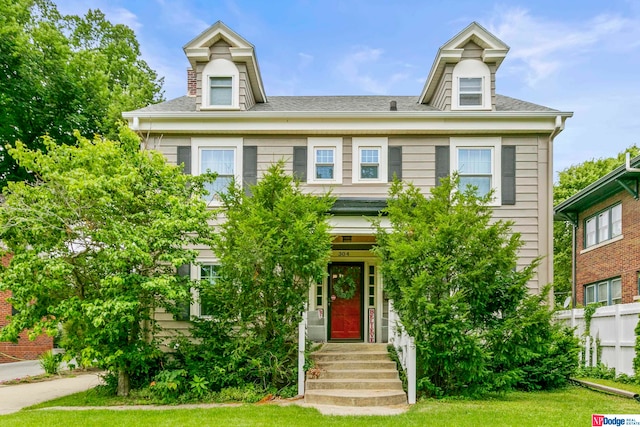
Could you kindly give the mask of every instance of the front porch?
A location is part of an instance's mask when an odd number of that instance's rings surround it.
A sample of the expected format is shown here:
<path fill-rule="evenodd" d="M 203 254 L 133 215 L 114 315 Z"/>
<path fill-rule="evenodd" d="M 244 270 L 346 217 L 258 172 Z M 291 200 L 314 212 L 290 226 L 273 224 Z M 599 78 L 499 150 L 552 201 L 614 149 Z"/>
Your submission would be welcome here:
<path fill-rule="evenodd" d="M 371 250 L 375 243 L 375 237 L 371 235 L 339 235 L 334 238 L 330 262 L 327 267 L 327 276 L 321 281 L 310 287 L 309 296 L 309 309 L 307 313 L 307 338 L 315 342 L 348 342 L 387 343 L 389 339 L 389 301 L 384 292 L 382 275 L 379 270 L 379 259 Z"/>

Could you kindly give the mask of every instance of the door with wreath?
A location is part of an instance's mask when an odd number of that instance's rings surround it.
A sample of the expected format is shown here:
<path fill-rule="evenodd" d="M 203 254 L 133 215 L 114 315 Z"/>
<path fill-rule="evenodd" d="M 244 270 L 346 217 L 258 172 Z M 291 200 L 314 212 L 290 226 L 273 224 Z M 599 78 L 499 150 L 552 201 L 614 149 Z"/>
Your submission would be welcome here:
<path fill-rule="evenodd" d="M 364 263 L 331 263 L 329 269 L 329 340 L 363 340 L 363 313 L 362 309 L 363 297 L 363 278 Z"/>

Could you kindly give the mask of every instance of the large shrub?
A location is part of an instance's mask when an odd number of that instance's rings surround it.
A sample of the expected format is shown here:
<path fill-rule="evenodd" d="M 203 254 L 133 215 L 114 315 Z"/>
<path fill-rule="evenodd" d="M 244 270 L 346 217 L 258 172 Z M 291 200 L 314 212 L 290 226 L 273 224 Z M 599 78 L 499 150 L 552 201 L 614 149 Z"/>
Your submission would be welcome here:
<path fill-rule="evenodd" d="M 490 391 L 504 391 L 519 386 L 526 388 L 544 388 L 560 385 L 563 381 L 558 377 L 544 376 L 534 368 L 545 362 L 547 371 L 558 372 L 565 379 L 574 359 L 568 362 L 563 354 L 553 354 L 555 346 L 572 349 L 575 342 L 555 339 L 563 336 L 551 322 L 551 314 L 544 297 L 528 295 L 527 284 L 534 274 L 539 260 L 525 266 L 518 266 L 518 250 L 523 246 L 519 235 L 511 230 L 512 222 L 493 219 L 489 204 L 493 195 L 477 196 L 474 188 L 459 189 L 457 177 L 442 180 L 441 185 L 432 189 L 430 198 L 425 197 L 415 186 L 396 181 L 391 186 L 387 213 L 392 227 L 388 230 L 377 223 L 377 254 L 381 257 L 385 286 L 404 327 L 415 340 L 416 346 L 420 389 L 431 395 L 475 395 Z"/>

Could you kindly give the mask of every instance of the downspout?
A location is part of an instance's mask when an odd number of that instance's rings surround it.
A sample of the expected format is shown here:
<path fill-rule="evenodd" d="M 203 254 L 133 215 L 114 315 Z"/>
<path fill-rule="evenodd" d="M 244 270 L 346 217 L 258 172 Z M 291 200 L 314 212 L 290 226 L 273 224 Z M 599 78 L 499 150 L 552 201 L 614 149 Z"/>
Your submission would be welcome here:
<path fill-rule="evenodd" d="M 628 172 L 640 172 L 640 168 L 632 168 L 630 164 L 630 154 L 628 151 L 626 154 L 626 164 L 625 164 L 627 173 Z"/>
<path fill-rule="evenodd" d="M 564 123 L 561 115 L 557 115 L 555 119 L 555 126 L 549 137 L 548 150 L 548 159 L 547 182 L 551 184 L 551 190 L 548 195 L 547 200 L 547 226 L 548 230 L 547 235 L 547 253 L 552 255 L 549 260 L 548 275 L 548 279 L 551 284 L 554 280 L 553 239 L 553 140 L 564 128 Z M 554 297 L 553 290 L 551 290 L 549 295 L 550 307 L 554 307 Z"/>
<path fill-rule="evenodd" d="M 577 303 L 576 299 L 577 291 L 576 279 L 577 269 L 576 262 L 577 264 L 577 235 L 578 219 L 576 216 L 576 221 L 574 224 L 572 221 L 572 309 L 576 307 Z"/>

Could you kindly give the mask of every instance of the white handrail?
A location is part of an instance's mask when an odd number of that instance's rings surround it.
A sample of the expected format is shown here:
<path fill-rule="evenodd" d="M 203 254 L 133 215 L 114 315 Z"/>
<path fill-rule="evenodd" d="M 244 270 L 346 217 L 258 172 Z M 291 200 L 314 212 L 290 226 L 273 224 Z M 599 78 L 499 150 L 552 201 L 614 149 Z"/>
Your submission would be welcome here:
<path fill-rule="evenodd" d="M 414 339 L 406 333 L 399 318 L 393 308 L 393 301 L 389 300 L 389 341 L 396 349 L 401 365 L 405 372 L 407 377 L 407 396 L 409 404 L 416 404 L 416 349 Z"/>

